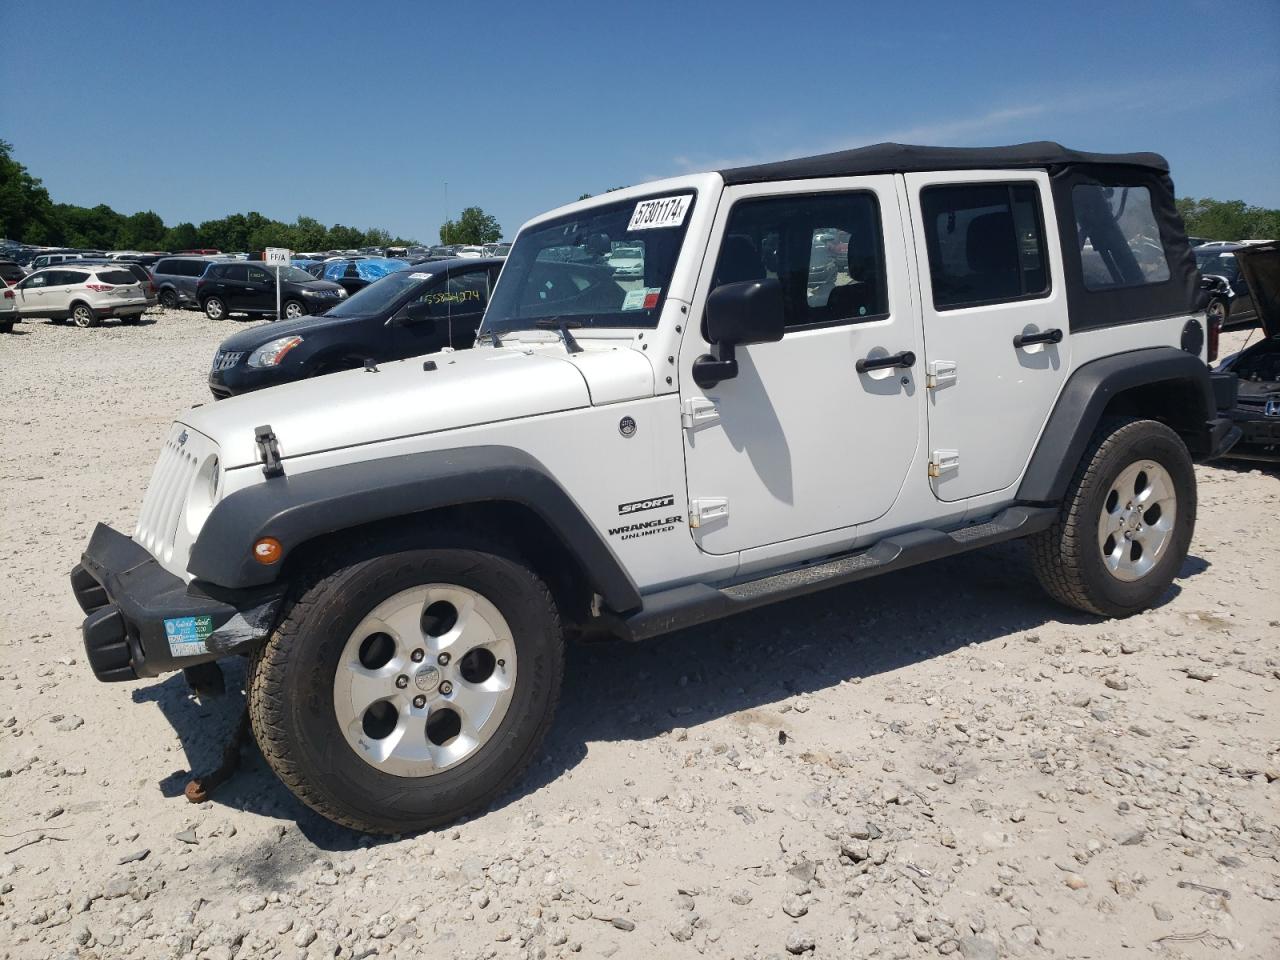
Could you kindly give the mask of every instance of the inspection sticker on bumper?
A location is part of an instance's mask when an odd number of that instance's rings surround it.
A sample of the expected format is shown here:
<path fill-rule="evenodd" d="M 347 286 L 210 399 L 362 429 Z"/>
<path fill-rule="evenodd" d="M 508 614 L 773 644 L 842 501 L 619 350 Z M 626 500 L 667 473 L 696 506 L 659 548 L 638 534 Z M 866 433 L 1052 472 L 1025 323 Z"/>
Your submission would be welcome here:
<path fill-rule="evenodd" d="M 629 231 L 648 229 L 676 227 L 682 225 L 693 199 L 692 194 L 641 201 L 637 203 L 627 229 Z"/>
<path fill-rule="evenodd" d="M 164 626 L 171 655 L 177 657 L 202 655 L 208 652 L 207 639 L 213 632 L 212 618 L 206 614 L 201 616 L 165 619 Z"/>

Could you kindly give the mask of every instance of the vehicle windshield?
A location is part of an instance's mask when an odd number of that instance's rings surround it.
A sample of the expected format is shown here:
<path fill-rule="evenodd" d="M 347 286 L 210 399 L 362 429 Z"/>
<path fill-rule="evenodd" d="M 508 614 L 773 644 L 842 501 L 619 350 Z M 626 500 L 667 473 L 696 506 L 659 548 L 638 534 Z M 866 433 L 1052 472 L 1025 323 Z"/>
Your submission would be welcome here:
<path fill-rule="evenodd" d="M 282 281 L 293 282 L 311 282 L 316 279 L 305 271 L 297 267 L 290 266 L 279 268 L 279 276 Z"/>
<path fill-rule="evenodd" d="M 1196 251 L 1195 256 L 1200 274 L 1222 276 L 1232 280 L 1238 273 L 1238 263 L 1233 252 L 1224 252 L 1212 249 L 1204 252 Z"/>
<path fill-rule="evenodd" d="M 537 225 L 522 232 L 512 247 L 484 319 L 480 334 L 531 329 L 540 321 L 562 320 L 584 327 L 656 327 L 687 227 L 695 196 L 691 191 L 613 203 Z M 633 261 L 622 272 L 614 245 L 624 243 L 629 249 L 627 259 Z"/>
<path fill-rule="evenodd" d="M 331 317 L 356 317 L 373 316 L 390 310 L 412 290 L 416 289 L 426 280 L 432 277 L 431 273 L 413 270 L 400 270 L 391 273 L 369 285 L 327 311 L 325 315 Z"/>

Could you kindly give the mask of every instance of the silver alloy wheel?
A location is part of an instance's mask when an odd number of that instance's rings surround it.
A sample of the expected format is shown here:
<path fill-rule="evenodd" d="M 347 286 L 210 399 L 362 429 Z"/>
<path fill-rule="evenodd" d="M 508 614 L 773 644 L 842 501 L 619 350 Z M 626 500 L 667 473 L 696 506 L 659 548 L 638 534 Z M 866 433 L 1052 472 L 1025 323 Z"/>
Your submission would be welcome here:
<path fill-rule="evenodd" d="M 223 318 L 225 312 L 223 303 L 218 298 L 212 298 L 206 302 L 205 308 L 206 313 L 211 319 L 220 320 Z"/>
<path fill-rule="evenodd" d="M 306 315 L 306 313 L 301 304 L 294 302 L 288 302 L 284 308 L 284 314 L 286 319 L 296 319 Z"/>
<path fill-rule="evenodd" d="M 1114 481 L 1105 501 L 1098 523 L 1098 542 L 1105 566 L 1114 577 L 1125 582 L 1134 582 L 1149 573 L 1162 557 L 1172 540 L 1177 508 L 1175 487 L 1168 470 L 1154 461 L 1140 460 L 1125 468 Z"/>
<path fill-rule="evenodd" d="M 404 590 L 384 600 L 362 620 L 346 642 L 334 677 L 333 702 L 338 723 L 350 747 L 375 769 L 403 778 L 433 775 L 464 761 L 487 743 L 507 715 L 516 679 L 516 647 L 507 621 L 490 601 L 472 589 L 450 584 L 430 584 Z"/>
<path fill-rule="evenodd" d="M 78 327 L 83 328 L 87 328 L 91 326 L 93 318 L 92 311 L 87 306 L 80 304 L 75 307 L 72 315 L 74 324 Z"/>

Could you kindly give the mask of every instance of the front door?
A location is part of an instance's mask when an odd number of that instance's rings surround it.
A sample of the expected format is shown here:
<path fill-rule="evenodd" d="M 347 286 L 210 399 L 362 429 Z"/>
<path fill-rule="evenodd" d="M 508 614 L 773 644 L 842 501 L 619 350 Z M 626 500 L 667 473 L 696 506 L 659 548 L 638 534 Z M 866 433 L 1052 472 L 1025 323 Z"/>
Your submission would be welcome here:
<path fill-rule="evenodd" d="M 898 182 L 890 175 L 806 182 L 750 185 L 725 190 L 683 340 L 681 391 L 688 489 L 694 538 L 704 552 L 720 555 L 853 526 L 885 515 L 898 497 L 917 447 L 921 394 L 919 325 L 911 297 Z M 709 348 L 699 328 L 707 295 L 716 285 L 775 277 L 783 287 L 787 330 L 782 341 L 737 348 L 738 376 L 705 390 L 693 383 L 688 367 Z M 881 361 L 859 373 L 859 360 Z"/>
<path fill-rule="evenodd" d="M 936 497 L 951 502 L 1006 489 L 1019 479 L 1070 368 L 1070 334 L 1060 252 L 1046 226 L 1056 223 L 1048 177 L 1040 171 L 907 174 L 924 316 L 925 357 L 932 384 L 927 390 L 931 478 Z"/>
<path fill-rule="evenodd" d="M 452 268 L 446 278 L 442 278 L 423 291 L 417 299 L 429 307 L 429 316 L 425 319 L 395 327 L 396 356 L 409 357 L 436 351 L 444 347 L 466 349 L 474 344 L 476 332 L 489 298 L 490 274 L 486 268 Z"/>
<path fill-rule="evenodd" d="M 18 305 L 23 316 L 30 317 L 49 316 L 52 301 L 50 293 L 57 271 L 47 270 L 42 272 L 35 273 L 22 280 L 17 286 Z"/>

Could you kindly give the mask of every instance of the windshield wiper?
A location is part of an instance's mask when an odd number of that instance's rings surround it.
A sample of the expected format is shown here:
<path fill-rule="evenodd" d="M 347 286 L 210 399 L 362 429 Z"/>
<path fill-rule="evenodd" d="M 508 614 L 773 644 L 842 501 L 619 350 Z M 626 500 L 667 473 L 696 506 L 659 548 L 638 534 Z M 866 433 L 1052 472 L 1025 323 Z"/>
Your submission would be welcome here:
<path fill-rule="evenodd" d="M 569 330 L 583 327 L 581 322 L 568 320 L 562 317 L 553 317 L 535 321 L 534 326 L 539 329 L 555 330 L 559 332 L 568 353 L 572 354 L 583 352 L 583 349 Z"/>
<path fill-rule="evenodd" d="M 491 342 L 496 347 L 503 346 L 496 332 L 490 330 L 482 331 L 476 336 L 475 343 L 482 343 L 487 341 Z"/>

